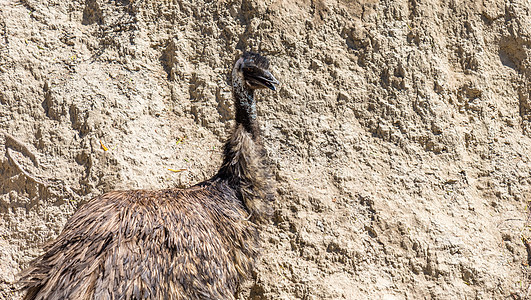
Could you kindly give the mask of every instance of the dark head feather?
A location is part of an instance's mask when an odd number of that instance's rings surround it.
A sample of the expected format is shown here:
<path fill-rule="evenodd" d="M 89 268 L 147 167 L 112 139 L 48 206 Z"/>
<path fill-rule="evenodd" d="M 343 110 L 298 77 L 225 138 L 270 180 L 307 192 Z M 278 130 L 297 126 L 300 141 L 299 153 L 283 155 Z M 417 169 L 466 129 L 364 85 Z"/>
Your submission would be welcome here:
<path fill-rule="evenodd" d="M 260 54 L 252 52 L 244 52 L 243 56 L 244 64 L 245 65 L 249 66 L 253 65 L 260 68 L 265 69 L 269 69 L 269 60 L 265 57 L 260 55 Z"/>

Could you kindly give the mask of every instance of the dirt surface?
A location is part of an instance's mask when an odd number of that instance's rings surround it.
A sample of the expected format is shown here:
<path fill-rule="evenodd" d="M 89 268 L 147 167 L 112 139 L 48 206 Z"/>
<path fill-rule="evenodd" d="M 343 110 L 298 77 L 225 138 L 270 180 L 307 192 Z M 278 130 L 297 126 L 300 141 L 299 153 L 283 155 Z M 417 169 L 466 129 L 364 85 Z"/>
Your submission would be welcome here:
<path fill-rule="evenodd" d="M 41 253 L 43 244 L 57 236 L 69 216 L 89 198 L 114 189 L 152 189 L 191 185 L 212 176 L 221 162 L 220 146 L 231 131 L 233 113 L 229 75 L 233 62 L 242 50 L 256 50 L 271 58 L 272 72 L 282 83 L 278 92 L 262 92 L 259 96 L 258 112 L 277 187 L 274 219 L 263 230 L 263 252 L 255 273 L 240 293 L 240 299 L 529 299 L 531 251 L 527 204 L 531 199 L 531 2 L 526 0 L 440 1 L 206 1 L 0 0 L 0 132 L 0 193 L 0 299 L 18 299 L 13 282 L 29 261 Z"/>

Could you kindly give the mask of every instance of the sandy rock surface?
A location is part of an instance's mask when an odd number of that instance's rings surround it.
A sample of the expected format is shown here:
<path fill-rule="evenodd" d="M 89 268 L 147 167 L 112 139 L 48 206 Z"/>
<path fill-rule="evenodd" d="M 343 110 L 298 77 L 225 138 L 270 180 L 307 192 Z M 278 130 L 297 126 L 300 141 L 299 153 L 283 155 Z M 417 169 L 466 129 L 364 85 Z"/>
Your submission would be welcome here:
<path fill-rule="evenodd" d="M 278 92 L 259 93 L 258 112 L 277 188 L 274 219 L 262 230 L 263 252 L 255 273 L 242 289 L 240 299 L 525 299 L 530 297 L 531 236 L 528 221 L 531 186 L 531 2 L 527 0 L 439 1 L 281 1 L 210 1 L 0 0 L 0 299 L 19 299 L 13 283 L 21 270 L 41 252 L 44 243 L 57 237 L 66 221 L 85 200 L 115 189 L 154 189 L 190 185 L 213 176 L 221 161 L 220 147 L 232 128 L 233 113 L 229 74 L 233 63 L 242 50 L 253 49 L 270 57 L 273 73 L 282 83 Z M 187 169 L 176 173 L 167 169 Z"/>

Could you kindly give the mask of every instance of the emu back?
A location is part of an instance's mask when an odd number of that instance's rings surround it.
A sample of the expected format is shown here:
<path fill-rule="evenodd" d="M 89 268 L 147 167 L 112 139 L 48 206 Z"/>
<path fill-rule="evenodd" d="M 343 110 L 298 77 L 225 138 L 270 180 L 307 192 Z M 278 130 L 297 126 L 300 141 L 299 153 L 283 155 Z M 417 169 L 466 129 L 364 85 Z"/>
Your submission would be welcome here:
<path fill-rule="evenodd" d="M 29 271 L 31 276 L 27 282 L 28 293 L 26 299 L 232 299 L 240 277 L 248 273 L 252 262 L 251 258 L 256 256 L 256 226 L 245 219 L 248 214 L 232 189 L 222 182 L 217 182 L 210 185 L 185 190 L 173 189 L 157 191 L 126 191 L 112 192 L 97 198 L 83 206 L 69 221 L 59 238 L 47 247 L 46 253 Z"/>

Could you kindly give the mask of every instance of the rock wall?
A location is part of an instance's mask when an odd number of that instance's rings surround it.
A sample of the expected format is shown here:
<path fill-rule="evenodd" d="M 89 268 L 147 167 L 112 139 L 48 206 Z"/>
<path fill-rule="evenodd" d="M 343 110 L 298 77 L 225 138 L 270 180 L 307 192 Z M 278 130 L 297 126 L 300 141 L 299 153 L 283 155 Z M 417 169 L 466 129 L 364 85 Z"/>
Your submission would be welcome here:
<path fill-rule="evenodd" d="M 307 1 L 265 0 L 210 1 L 0 0 L 0 285 L 0 299 L 19 298 L 13 284 L 17 273 L 42 251 L 43 244 L 57 236 L 69 216 L 87 199 L 114 189 L 184 187 L 212 176 L 221 162 L 220 146 L 231 130 L 233 113 L 229 74 L 233 61 L 244 50 L 256 50 L 270 57 L 274 75 L 283 83 L 277 93 L 264 92 L 259 95 L 258 112 L 277 187 L 274 219 L 263 230 L 263 253 L 252 279 L 244 285 L 240 299 L 524 299 L 530 297 L 531 234 L 528 219 L 531 190 L 531 2 L 526 0 L 440 1 L 317 0 Z"/>

